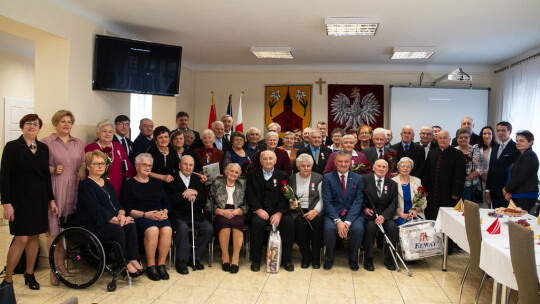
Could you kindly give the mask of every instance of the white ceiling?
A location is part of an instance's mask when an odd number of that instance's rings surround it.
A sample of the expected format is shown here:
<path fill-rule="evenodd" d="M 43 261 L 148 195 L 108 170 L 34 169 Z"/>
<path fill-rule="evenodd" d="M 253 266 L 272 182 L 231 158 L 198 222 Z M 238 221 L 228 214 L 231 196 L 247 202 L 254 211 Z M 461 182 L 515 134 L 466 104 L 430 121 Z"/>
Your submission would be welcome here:
<path fill-rule="evenodd" d="M 381 0 L 377 1 L 347 0 L 175 0 L 47 0 L 52 3 L 103 26 L 111 32 L 127 38 L 134 38 L 183 46 L 183 64 L 193 69 L 272 69 L 276 68 L 331 69 L 404 69 L 419 68 L 425 70 L 459 66 L 479 70 L 492 70 L 496 65 L 540 46 L 540 0 L 454 0 L 450 1 L 434 0 Z M 381 23 L 376 36 L 330 37 L 326 35 L 324 17 L 380 17 Z M 435 46 L 437 50 L 430 60 L 398 61 L 389 60 L 393 46 Z M 292 46 L 294 60 L 258 59 L 248 50 L 252 46 Z"/>

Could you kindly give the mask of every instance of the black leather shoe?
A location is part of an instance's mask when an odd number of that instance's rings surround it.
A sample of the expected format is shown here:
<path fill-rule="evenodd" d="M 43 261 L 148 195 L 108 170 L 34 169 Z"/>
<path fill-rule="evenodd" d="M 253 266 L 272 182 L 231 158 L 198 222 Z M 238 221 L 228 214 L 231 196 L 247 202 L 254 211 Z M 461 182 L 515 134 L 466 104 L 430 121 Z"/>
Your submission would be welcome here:
<path fill-rule="evenodd" d="M 326 270 L 330 270 L 333 266 L 333 262 L 334 261 L 326 260 L 323 265 L 323 269 Z"/>
<path fill-rule="evenodd" d="M 222 266 L 222 270 L 226 272 L 230 272 L 231 268 L 231 264 L 227 262 L 228 263 L 223 263 Z"/>
<path fill-rule="evenodd" d="M 190 273 L 189 272 L 187 266 L 183 265 L 176 265 L 175 268 L 178 273 L 182 275 L 186 275 Z"/>
<path fill-rule="evenodd" d="M 349 266 L 352 271 L 358 271 L 359 269 L 359 264 L 356 262 L 349 262 Z"/>
<path fill-rule="evenodd" d="M 309 262 L 305 263 L 301 263 L 301 267 L 302 269 L 306 269 L 309 268 L 310 264 Z"/>
<path fill-rule="evenodd" d="M 36 280 L 34 274 L 26 274 L 25 272 L 24 277 L 25 281 L 25 285 L 28 285 L 30 290 L 38 290 L 40 289 L 40 285 Z"/>
<path fill-rule="evenodd" d="M 320 262 L 313 262 L 312 264 L 312 268 L 315 269 L 320 269 Z"/>
<path fill-rule="evenodd" d="M 165 265 L 158 265 L 157 267 L 157 271 L 159 275 L 162 280 L 169 280 L 169 274 L 167 272 Z"/>
<path fill-rule="evenodd" d="M 195 264 L 194 266 L 192 260 L 190 260 L 190 263 L 189 261 L 188 266 L 193 267 L 191 268 L 195 271 L 196 270 L 203 270 L 205 269 L 204 265 L 201 264 L 199 260 L 195 260 Z"/>
<path fill-rule="evenodd" d="M 389 260 L 385 259 L 384 262 L 385 267 L 389 270 L 391 271 L 396 270 L 395 264 L 394 264 L 393 260 Z"/>
<path fill-rule="evenodd" d="M 230 267 L 230 273 L 233 274 L 238 273 L 239 270 L 239 266 L 235 264 L 232 264 Z"/>
<path fill-rule="evenodd" d="M 283 265 L 283 267 L 286 271 L 291 272 L 295 271 L 294 270 L 294 265 L 291 263 L 287 263 Z"/>
<path fill-rule="evenodd" d="M 302 269 L 306 269 L 309 268 L 310 262 L 310 258 L 311 257 L 307 256 L 308 257 L 302 256 L 301 263 L 301 267 Z"/>
<path fill-rule="evenodd" d="M 254 272 L 259 272 L 260 270 L 260 264 L 258 263 L 252 263 L 251 266 L 251 271 Z"/>
<path fill-rule="evenodd" d="M 374 271 L 374 267 L 372 259 L 370 259 L 366 258 L 363 264 L 364 269 L 368 271 Z"/>
<path fill-rule="evenodd" d="M 147 269 L 146 273 L 149 279 L 154 281 L 158 281 L 162 279 L 161 278 L 159 274 L 156 266 L 154 265 L 152 266 L 147 267 Z"/>

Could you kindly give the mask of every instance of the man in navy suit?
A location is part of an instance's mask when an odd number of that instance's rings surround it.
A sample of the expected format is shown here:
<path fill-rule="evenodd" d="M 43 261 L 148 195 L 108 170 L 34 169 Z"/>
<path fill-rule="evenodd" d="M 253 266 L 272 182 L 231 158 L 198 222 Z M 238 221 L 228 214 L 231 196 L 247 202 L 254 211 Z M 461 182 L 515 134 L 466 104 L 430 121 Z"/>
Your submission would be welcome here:
<path fill-rule="evenodd" d="M 133 143 L 130 139 L 126 137 L 130 129 L 130 118 L 125 115 L 120 115 L 115 118 L 115 136 L 113 137 L 113 141 L 119 142 L 124 149 L 131 163 L 134 164 L 134 156 Z"/>
<path fill-rule="evenodd" d="M 362 213 L 363 195 L 363 184 L 361 176 L 349 170 L 351 161 L 351 154 L 345 150 L 336 151 L 335 164 L 337 170 L 324 175 L 323 181 L 322 192 L 324 207 L 324 227 L 323 238 L 327 253 L 327 258 L 323 266 L 325 270 L 331 269 L 333 265 L 336 240 L 336 235 L 343 239 L 349 236 L 350 238 L 349 251 L 349 266 L 351 270 L 356 271 L 359 269 L 357 258 L 358 249 L 362 243 L 364 231 L 364 214 Z"/>
<path fill-rule="evenodd" d="M 423 178 L 423 172 L 424 164 L 426 156 L 425 152 L 421 146 L 413 142 L 414 136 L 414 129 L 410 126 L 407 125 L 402 128 L 401 134 L 402 141 L 391 146 L 397 153 L 397 157 L 394 159 L 394 163 L 398 163 L 401 158 L 405 156 L 411 158 L 414 162 L 414 168 L 411 173 L 411 175 L 419 178 Z"/>
<path fill-rule="evenodd" d="M 310 137 L 310 143 L 307 147 L 299 149 L 297 152 L 297 157 L 302 154 L 309 154 L 313 159 L 313 166 L 312 171 L 321 174 L 323 174 L 328 159 L 332 153 L 331 149 L 327 147 L 322 145 L 322 132 L 318 130 L 312 130 Z M 299 170 L 295 164 L 294 168 L 294 172 L 298 172 Z"/>
<path fill-rule="evenodd" d="M 376 161 L 373 167 L 374 173 L 363 175 L 364 193 L 364 212 L 366 216 L 366 220 L 364 242 L 365 257 L 364 262 L 364 268 L 369 271 L 374 271 L 373 260 L 373 249 L 377 225 L 382 225 L 387 236 L 395 247 L 399 234 L 397 224 L 392 220 L 398 206 L 398 194 L 397 183 L 391 179 L 385 177 L 388 171 L 388 165 L 387 161 L 381 159 Z M 396 270 L 395 265 L 392 258 L 389 246 L 387 244 L 385 250 L 384 264 L 388 270 Z M 378 216 L 374 213 L 375 209 Z"/>
<path fill-rule="evenodd" d="M 500 144 L 492 148 L 490 159 L 488 175 L 485 192 L 485 198 L 487 203 L 491 203 L 492 208 L 505 207 L 509 204 L 505 199 L 502 190 L 508 178 L 507 171 L 508 167 L 520 156 L 520 152 L 516 149 L 516 144 L 510 137 L 512 130 L 512 126 L 509 122 L 503 121 L 498 123 L 496 129 Z"/>

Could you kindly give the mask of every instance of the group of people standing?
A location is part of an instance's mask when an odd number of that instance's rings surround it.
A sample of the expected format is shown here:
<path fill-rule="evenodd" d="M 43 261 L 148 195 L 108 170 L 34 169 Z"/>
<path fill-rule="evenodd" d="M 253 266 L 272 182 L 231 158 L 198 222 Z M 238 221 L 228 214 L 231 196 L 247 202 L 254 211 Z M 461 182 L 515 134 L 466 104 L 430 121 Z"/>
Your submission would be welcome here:
<path fill-rule="evenodd" d="M 219 241 L 222 253 L 222 270 L 233 273 L 239 272 L 239 256 L 247 223 L 250 230 L 252 271 L 259 272 L 265 231 L 270 224 L 281 232 L 283 250 L 282 267 L 293 272 L 292 248 L 295 241 L 301 250 L 301 268 L 321 268 L 321 247 L 326 245 L 326 258 L 322 267 L 327 270 L 332 269 L 337 238 L 349 238 L 349 267 L 358 271 L 357 251 L 363 243 L 365 251 L 364 268 L 372 272 L 376 226 L 382 225 L 394 246 L 398 239 L 398 226 L 414 218 L 436 219 L 439 207 L 451 206 L 461 199 L 470 199 L 479 188 L 493 207 L 501 206 L 511 199 L 524 210 L 531 210 L 538 196 L 538 158 L 531 148 L 535 138 L 529 130 L 517 132 L 517 145 L 510 137 L 513 127 L 507 122 L 498 122 L 496 130 L 500 145 L 495 142 L 492 127 L 483 127 L 480 137 L 473 133 L 472 119 L 465 118 L 455 136 L 455 148 L 451 147 L 450 134 L 439 127 L 422 127 L 419 142 L 413 142 L 414 130 L 409 126 L 402 127 L 401 142 L 391 145 L 389 130 L 365 126 L 346 132 L 337 128 L 327 137 L 327 123 L 319 122 L 316 129 L 286 131 L 281 139 L 281 126 L 271 123 L 263 140 L 258 128 L 250 128 L 246 134 L 232 131 L 233 119 L 227 115 L 200 134 L 188 128 L 190 115 L 180 111 L 176 117 L 176 126 L 172 131 L 164 126 L 155 127 L 150 119 L 140 120 L 140 134 L 133 142 L 127 137 L 131 123 L 126 115 L 117 116 L 114 122 L 102 120 L 96 126 L 97 140 L 85 146 L 80 140 L 70 135 L 75 118 L 70 111 L 60 110 L 51 119 L 56 132 L 38 142 L 37 135 L 44 122 L 35 114 L 26 115 L 20 120 L 21 137 L 5 145 L 1 166 L 1 189 L 4 218 L 10 222 L 10 233 L 16 236 L 7 256 L 6 275 L 2 284 L 11 284 L 14 268 L 25 249 L 27 260 L 25 282 L 32 290 L 40 287 L 33 274 L 33 262 L 37 255 L 39 234 L 46 233 L 49 245 L 60 232 L 61 221 L 76 212 L 77 224 L 91 231 L 102 241 L 116 241 L 121 247 L 119 255 L 131 277 L 143 274 L 138 243 L 143 242 L 146 259 L 146 274 L 152 280 L 169 280 L 165 262 L 173 237 L 176 248 L 175 267 L 179 274 L 189 274 L 188 265 L 194 270 L 205 269 L 200 260 L 209 241 L 215 236 Z M 428 193 L 427 203 L 418 205 L 414 200 L 420 190 Z M 383 262 L 389 270 L 396 269 L 387 249 Z M 188 230 L 191 225 L 198 232 L 192 251 Z M 219 175 L 209 180 L 207 169 L 217 164 Z M 71 276 L 68 264 L 58 266 L 64 276 Z M 51 273 L 51 284 L 58 285 L 55 276 Z M 234 249 L 229 255 L 230 238 Z"/>

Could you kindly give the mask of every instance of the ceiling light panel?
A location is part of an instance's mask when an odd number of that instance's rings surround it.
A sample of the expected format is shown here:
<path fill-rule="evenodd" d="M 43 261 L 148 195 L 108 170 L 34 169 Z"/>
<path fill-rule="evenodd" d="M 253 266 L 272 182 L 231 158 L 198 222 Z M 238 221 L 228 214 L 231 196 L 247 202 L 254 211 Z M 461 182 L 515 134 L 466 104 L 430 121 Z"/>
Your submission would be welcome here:
<path fill-rule="evenodd" d="M 327 27 L 327 34 L 330 36 L 360 36 L 375 35 L 377 30 L 380 23 L 380 18 L 371 18 L 349 17 L 328 17 L 324 19 Z"/>
<path fill-rule="evenodd" d="M 292 51 L 292 47 L 259 47 L 253 46 L 250 50 L 257 58 L 266 59 L 293 59 Z"/>
<path fill-rule="evenodd" d="M 435 47 L 394 47 L 393 55 L 392 55 L 391 59 L 427 59 L 431 57 L 435 52 Z"/>

